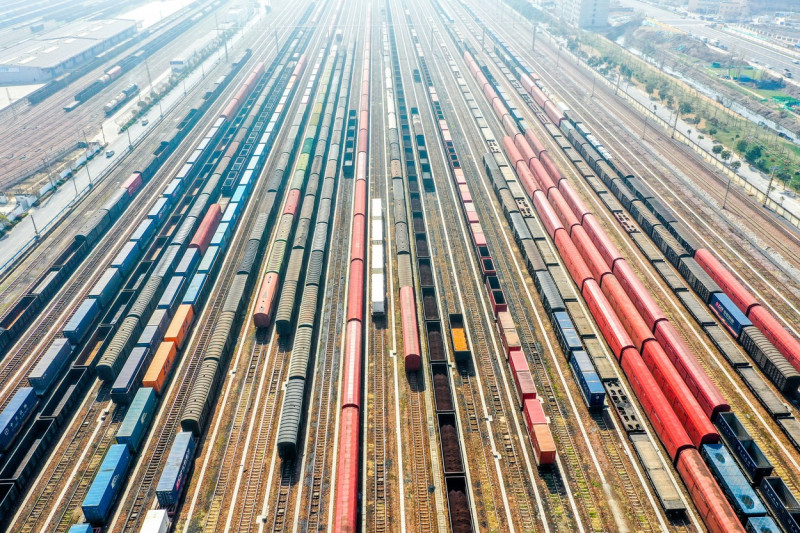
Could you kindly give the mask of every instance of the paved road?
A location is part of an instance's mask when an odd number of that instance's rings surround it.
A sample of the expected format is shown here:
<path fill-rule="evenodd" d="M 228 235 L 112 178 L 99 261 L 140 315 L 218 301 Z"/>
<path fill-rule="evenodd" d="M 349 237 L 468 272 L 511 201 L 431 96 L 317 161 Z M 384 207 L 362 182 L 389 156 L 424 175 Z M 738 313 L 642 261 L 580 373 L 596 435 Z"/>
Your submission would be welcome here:
<path fill-rule="evenodd" d="M 736 34 L 730 29 L 710 28 L 709 22 L 690 17 L 682 18 L 681 15 L 639 0 L 620 0 L 620 4 L 624 7 L 631 7 L 636 11 L 640 11 L 664 24 L 700 37 L 706 37 L 712 41 L 718 39 L 730 52 L 745 56 L 751 62 L 757 61 L 760 66 L 769 65 L 775 73 L 782 73 L 783 69 L 787 68 L 796 76 L 800 77 L 800 65 L 794 64 L 793 60 L 800 60 L 800 54 L 794 55 L 787 49 L 785 53 L 764 43 L 760 43 Z"/>

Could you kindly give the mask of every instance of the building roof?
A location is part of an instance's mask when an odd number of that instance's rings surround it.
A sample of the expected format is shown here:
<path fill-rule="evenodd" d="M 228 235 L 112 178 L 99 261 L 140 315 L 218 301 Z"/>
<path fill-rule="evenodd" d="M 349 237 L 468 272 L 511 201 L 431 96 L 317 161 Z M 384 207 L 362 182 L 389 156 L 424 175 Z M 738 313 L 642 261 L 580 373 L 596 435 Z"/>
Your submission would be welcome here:
<path fill-rule="evenodd" d="M 54 30 L 17 44 L 0 51 L 0 68 L 38 68 L 43 69 L 54 68 L 67 61 L 120 34 L 135 28 L 136 22 L 132 20 L 120 19 L 109 19 L 94 21 L 84 21 L 66 25 Z"/>

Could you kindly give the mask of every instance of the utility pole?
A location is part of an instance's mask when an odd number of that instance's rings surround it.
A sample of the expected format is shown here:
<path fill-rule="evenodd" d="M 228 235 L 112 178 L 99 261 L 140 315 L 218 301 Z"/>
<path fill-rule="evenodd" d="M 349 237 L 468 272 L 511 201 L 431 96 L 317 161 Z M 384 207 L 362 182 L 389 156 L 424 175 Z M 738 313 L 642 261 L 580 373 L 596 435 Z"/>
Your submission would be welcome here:
<path fill-rule="evenodd" d="M 129 149 L 132 150 L 133 148 L 130 133 L 130 128 L 127 128 L 126 131 L 129 143 Z"/>
<path fill-rule="evenodd" d="M 102 122 L 100 124 L 100 128 L 103 139 L 103 144 L 106 145 L 107 143 Z M 87 146 L 88 148 L 88 144 L 87 142 Z"/>
<path fill-rule="evenodd" d="M 597 80 L 597 76 L 596 73 L 593 77 L 593 81 L 592 88 L 590 96 L 590 98 L 592 98 L 594 97 L 596 81 Z"/>
<path fill-rule="evenodd" d="M 765 207 L 771 191 L 773 183 L 775 171 L 778 167 L 778 165 L 773 165 L 771 168 L 770 180 L 769 181 L 767 190 L 764 199 L 764 203 L 763 201 L 762 207 Z"/>
<path fill-rule="evenodd" d="M 32 221 L 35 233 L 35 238 L 38 239 L 40 235 L 34 220 L 33 214 L 31 214 L 30 217 L 31 221 Z"/>
<path fill-rule="evenodd" d="M 674 140 L 674 137 L 676 130 L 679 114 L 679 110 L 676 110 L 675 119 L 671 136 Z"/>
<path fill-rule="evenodd" d="M 87 176 L 89 180 L 89 188 L 93 187 L 92 180 L 90 173 L 89 166 L 90 161 L 87 160 L 86 163 L 85 167 L 87 171 Z"/>
<path fill-rule="evenodd" d="M 721 208 L 723 211 L 725 208 L 728 195 L 732 180 L 729 178 L 726 188 L 726 189 Z"/>

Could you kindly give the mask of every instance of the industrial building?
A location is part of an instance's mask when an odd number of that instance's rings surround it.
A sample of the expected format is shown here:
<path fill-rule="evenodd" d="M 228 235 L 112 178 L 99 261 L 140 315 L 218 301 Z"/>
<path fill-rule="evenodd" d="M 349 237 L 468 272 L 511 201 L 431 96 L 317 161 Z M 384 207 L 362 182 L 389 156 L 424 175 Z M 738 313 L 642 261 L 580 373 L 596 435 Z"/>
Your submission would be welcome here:
<path fill-rule="evenodd" d="M 135 34 L 137 30 L 135 21 L 123 19 L 109 19 L 105 20 L 81 21 L 63 26 L 0 51 L 0 85 L 15 85 L 44 83 L 68 70 L 76 67 L 107 49 Z"/>
<path fill-rule="evenodd" d="M 561 0 L 565 2 L 563 15 L 567 22 L 572 25 L 584 29 L 603 28 L 608 25 L 609 4 L 609 0 Z"/>

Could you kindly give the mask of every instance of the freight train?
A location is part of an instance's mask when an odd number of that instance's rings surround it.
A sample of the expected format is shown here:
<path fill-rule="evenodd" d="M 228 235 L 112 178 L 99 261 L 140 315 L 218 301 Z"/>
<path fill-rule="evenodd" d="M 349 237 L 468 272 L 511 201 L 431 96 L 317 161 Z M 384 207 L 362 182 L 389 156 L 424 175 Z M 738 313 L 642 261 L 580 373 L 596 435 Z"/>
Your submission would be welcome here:
<path fill-rule="evenodd" d="M 139 92 L 138 84 L 134 83 L 124 89 L 110 101 L 104 105 L 104 112 L 107 117 L 111 115 L 124 104 Z"/>

